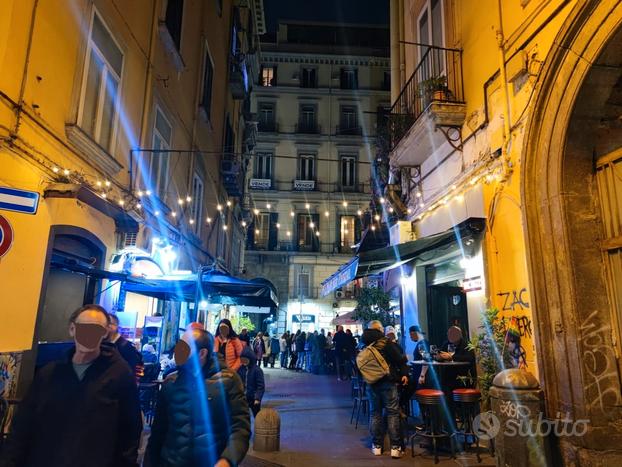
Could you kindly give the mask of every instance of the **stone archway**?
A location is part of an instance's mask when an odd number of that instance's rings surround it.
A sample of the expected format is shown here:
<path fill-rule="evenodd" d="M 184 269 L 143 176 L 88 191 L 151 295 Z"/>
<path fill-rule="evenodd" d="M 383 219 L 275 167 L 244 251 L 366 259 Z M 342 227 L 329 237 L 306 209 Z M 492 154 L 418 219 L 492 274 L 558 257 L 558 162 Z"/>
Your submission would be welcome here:
<path fill-rule="evenodd" d="M 602 117 L 606 117 L 611 97 L 622 76 L 622 1 L 583 0 L 577 3 L 558 36 L 544 66 L 534 107 L 525 138 L 522 183 L 529 269 L 537 335 L 537 354 L 547 401 L 548 417 L 569 413 L 572 419 L 589 419 L 589 430 L 585 437 L 559 439 L 565 464 L 586 465 L 611 454 L 612 461 L 622 464 L 622 400 L 619 369 L 613 346 L 611 314 L 613 305 L 609 299 L 604 256 L 600 246 L 603 230 L 599 200 L 594 174 L 594 159 L 602 149 Z M 622 146 L 622 124 L 618 131 L 614 127 L 610 136 Z"/>

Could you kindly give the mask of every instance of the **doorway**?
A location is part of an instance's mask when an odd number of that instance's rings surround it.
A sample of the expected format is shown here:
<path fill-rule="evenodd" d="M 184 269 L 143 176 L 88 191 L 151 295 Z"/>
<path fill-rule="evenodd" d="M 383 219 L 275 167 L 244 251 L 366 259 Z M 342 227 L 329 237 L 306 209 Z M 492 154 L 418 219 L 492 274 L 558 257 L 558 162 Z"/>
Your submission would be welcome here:
<path fill-rule="evenodd" d="M 465 340 L 468 340 L 468 316 L 466 295 L 461 287 L 459 287 L 455 281 L 446 284 L 429 286 L 427 287 L 428 331 L 428 337 L 430 344 L 441 346 L 447 339 L 447 329 L 451 326 L 457 326 L 462 329 Z"/>

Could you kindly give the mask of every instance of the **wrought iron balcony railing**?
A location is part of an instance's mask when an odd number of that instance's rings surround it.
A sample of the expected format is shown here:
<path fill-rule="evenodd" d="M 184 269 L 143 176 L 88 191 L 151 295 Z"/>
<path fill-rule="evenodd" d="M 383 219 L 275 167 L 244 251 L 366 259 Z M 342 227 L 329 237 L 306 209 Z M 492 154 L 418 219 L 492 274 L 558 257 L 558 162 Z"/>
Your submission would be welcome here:
<path fill-rule="evenodd" d="M 435 102 L 464 104 L 463 74 L 461 57 L 462 51 L 458 49 L 451 49 L 427 45 L 420 45 L 420 50 L 424 51 L 420 61 L 392 107 L 389 121 L 392 147 L 394 148 L 431 103 Z"/>
<path fill-rule="evenodd" d="M 305 134 L 317 134 L 321 133 L 321 129 L 319 125 L 315 123 L 298 122 L 295 129 L 296 133 Z"/>
<path fill-rule="evenodd" d="M 361 136 L 362 134 L 362 127 L 360 126 L 337 126 L 336 129 L 336 135 L 355 136 Z"/>
<path fill-rule="evenodd" d="M 275 133 L 279 132 L 279 126 L 277 122 L 275 121 L 262 121 L 260 120 L 258 124 L 258 130 L 261 132 L 266 132 Z"/>

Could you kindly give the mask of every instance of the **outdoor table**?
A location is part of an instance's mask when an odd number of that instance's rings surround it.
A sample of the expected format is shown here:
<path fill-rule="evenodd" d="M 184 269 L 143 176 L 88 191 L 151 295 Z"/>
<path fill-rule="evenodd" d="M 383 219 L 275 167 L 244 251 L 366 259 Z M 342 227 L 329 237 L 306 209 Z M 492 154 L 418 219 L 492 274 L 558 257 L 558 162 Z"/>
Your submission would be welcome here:
<path fill-rule="evenodd" d="M 444 370 L 449 368 L 466 367 L 472 365 L 468 362 L 454 361 L 418 360 L 413 361 L 409 361 L 408 365 L 412 367 L 417 366 L 425 366 L 432 367 L 437 374 L 436 378 L 429 379 L 429 371 L 426 378 L 428 385 L 436 389 L 440 389 L 446 391 L 447 388 L 442 387 L 445 380 L 445 375 Z"/>

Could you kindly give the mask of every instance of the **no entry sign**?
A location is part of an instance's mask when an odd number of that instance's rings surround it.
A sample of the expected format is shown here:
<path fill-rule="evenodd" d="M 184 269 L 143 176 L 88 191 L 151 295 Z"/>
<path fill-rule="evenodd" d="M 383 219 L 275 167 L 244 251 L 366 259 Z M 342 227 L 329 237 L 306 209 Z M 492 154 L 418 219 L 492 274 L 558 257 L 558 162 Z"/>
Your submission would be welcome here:
<path fill-rule="evenodd" d="M 0 258 L 4 256 L 9 250 L 12 244 L 14 236 L 13 235 L 13 231 L 11 225 L 7 219 L 0 215 Z"/>

